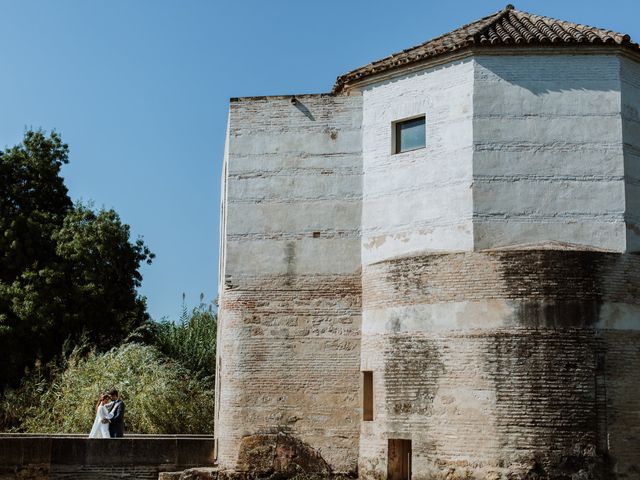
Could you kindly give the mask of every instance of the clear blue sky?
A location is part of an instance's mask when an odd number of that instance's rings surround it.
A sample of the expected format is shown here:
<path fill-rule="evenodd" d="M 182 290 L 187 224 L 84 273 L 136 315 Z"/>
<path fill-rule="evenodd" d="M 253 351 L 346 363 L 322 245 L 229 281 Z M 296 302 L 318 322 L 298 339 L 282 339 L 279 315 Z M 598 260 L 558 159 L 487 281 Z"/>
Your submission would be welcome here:
<path fill-rule="evenodd" d="M 73 199 L 93 200 L 96 205 L 115 209 L 136 235 L 142 235 L 157 257 L 153 265 L 143 267 L 144 282 L 140 293 L 146 296 L 153 318 L 175 317 L 180 310 L 182 291 L 191 307 L 197 303 L 200 292 L 212 300 L 217 292 L 218 216 L 220 174 L 229 97 L 330 91 L 336 76 L 356 67 L 408 47 L 503 8 L 507 1 L 458 0 L 449 2 L 418 0 L 399 2 L 368 0 L 278 1 L 152 0 L 0 0 L 0 148 L 18 143 L 26 127 L 58 130 L 71 148 L 71 161 L 63 171 Z M 636 40 L 640 40 L 640 1 L 621 1 L 514 1 L 517 9 L 629 33 Z"/>

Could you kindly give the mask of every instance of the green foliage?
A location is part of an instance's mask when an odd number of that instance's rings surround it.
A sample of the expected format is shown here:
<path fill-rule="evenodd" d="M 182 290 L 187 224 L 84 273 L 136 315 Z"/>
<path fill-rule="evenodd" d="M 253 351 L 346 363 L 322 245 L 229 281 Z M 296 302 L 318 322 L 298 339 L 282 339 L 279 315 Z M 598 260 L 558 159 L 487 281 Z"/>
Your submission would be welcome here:
<path fill-rule="evenodd" d="M 55 132 L 47 136 L 41 131 L 27 131 L 21 144 L 0 152 L 0 349 L 3 353 L 3 360 L 0 364 L 0 390 L 8 385 L 17 383 L 27 368 L 38 362 L 46 363 L 61 352 L 61 346 L 66 342 L 74 346 L 83 335 L 90 344 L 106 349 L 119 344 L 130 331 L 148 320 L 144 298 L 138 296 L 136 290 L 142 280 L 138 269 L 142 262 L 150 262 L 153 255 L 140 239 L 133 243 L 129 241 L 130 231 L 113 210 L 94 211 L 90 206 L 72 205 L 60 173 L 61 167 L 68 162 L 68 147 Z"/>
<path fill-rule="evenodd" d="M 138 269 L 142 262 L 150 263 L 154 256 L 140 238 L 133 244 L 129 242 L 130 233 L 129 226 L 122 223 L 116 212 L 112 210 L 100 210 L 96 212 L 86 206 L 77 203 L 65 218 L 62 226 L 54 235 L 57 255 L 64 261 L 68 299 L 73 302 L 74 310 L 66 313 L 65 318 L 68 332 L 85 332 L 86 340 L 92 345 L 111 347 L 121 342 L 134 329 L 147 319 L 145 300 L 137 295 L 136 288 L 140 286 L 142 278 Z"/>
<path fill-rule="evenodd" d="M 39 365 L 23 377 L 20 387 L 15 389 L 8 388 L 0 397 L 0 431 L 6 431 L 19 430 L 22 420 L 27 417 L 35 414 L 40 403 L 42 396 L 49 386 L 49 379 L 53 376 L 51 370 L 55 367 L 49 368 L 44 368 Z"/>
<path fill-rule="evenodd" d="M 72 204 L 60 174 L 61 167 L 68 162 L 68 147 L 55 132 L 47 138 L 42 132 L 28 131 L 21 144 L 0 153 L 0 348 L 5 355 L 0 365 L 0 386 L 10 379 L 14 380 L 22 374 L 24 366 L 30 364 L 42 350 L 41 344 L 53 325 L 54 312 L 63 307 L 59 289 L 64 278 L 59 273 L 59 263 L 55 253 L 55 245 L 51 240 L 53 233 L 61 226 L 65 216 Z"/>
<path fill-rule="evenodd" d="M 19 430 L 29 432 L 54 433 L 89 432 L 95 416 L 95 407 L 99 394 L 114 387 L 118 389 L 126 404 L 125 427 L 127 432 L 157 434 L 186 433 L 213 433 L 214 403 L 213 383 L 195 376 L 179 363 L 165 357 L 153 347 L 134 343 L 128 343 L 104 353 L 91 352 L 83 355 L 81 349 L 75 349 L 66 361 L 64 367 L 55 370 L 49 382 L 43 381 L 41 374 L 34 374 L 26 378 L 20 389 L 7 396 L 6 401 L 16 400 L 23 408 L 17 414 L 21 423 Z"/>
<path fill-rule="evenodd" d="M 34 267 L 34 263 L 41 267 L 46 266 L 45 260 L 50 260 L 54 248 L 49 238 L 61 224 L 72 204 L 60 173 L 61 167 L 68 162 L 68 146 L 62 142 L 58 134 L 54 132 L 48 138 L 41 132 L 27 131 L 22 144 L 0 152 L 0 233 L 0 279 L 5 282 L 13 280 L 26 270 Z"/>
<path fill-rule="evenodd" d="M 215 354 L 217 319 L 210 306 L 202 304 L 189 313 L 185 307 L 179 322 L 151 322 L 146 312 L 145 299 L 138 296 L 136 290 L 141 284 L 140 266 L 155 258 L 142 240 L 131 241 L 129 228 L 113 210 L 95 210 L 92 205 L 72 204 L 60 173 L 62 166 L 68 162 L 68 147 L 55 132 L 48 136 L 40 131 L 27 131 L 21 144 L 0 152 L 0 348 L 4 355 L 0 367 L 0 429 L 35 432 L 88 432 L 92 425 L 98 394 L 112 387 L 118 388 L 126 399 L 126 431 L 150 433 L 211 433 L 213 429 Z M 146 344 L 129 343 L 133 338 Z"/>
<path fill-rule="evenodd" d="M 216 350 L 217 317 L 210 305 L 204 304 L 202 294 L 200 305 L 189 313 L 183 303 L 183 311 L 179 321 L 175 323 L 165 319 L 157 323 L 153 327 L 152 343 L 163 353 L 171 358 L 176 360 L 184 366 L 201 377 L 213 378 L 215 374 Z"/>

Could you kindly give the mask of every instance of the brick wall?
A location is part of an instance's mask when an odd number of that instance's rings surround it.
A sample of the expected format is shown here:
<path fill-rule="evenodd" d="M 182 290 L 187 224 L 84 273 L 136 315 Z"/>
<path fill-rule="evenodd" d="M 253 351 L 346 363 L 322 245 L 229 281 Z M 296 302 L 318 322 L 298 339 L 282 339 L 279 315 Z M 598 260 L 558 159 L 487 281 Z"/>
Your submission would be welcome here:
<path fill-rule="evenodd" d="M 359 426 L 359 379 L 361 299 L 360 244 L 361 180 L 360 97 L 334 97 L 327 95 L 308 95 L 293 97 L 247 98 L 231 102 L 225 171 L 223 209 L 227 218 L 222 234 L 223 252 L 220 300 L 218 409 L 216 431 L 219 442 L 219 461 L 222 469 L 237 470 L 256 467 L 238 463 L 238 458 L 253 458 L 257 450 L 269 451 L 267 445 L 255 446 L 259 440 L 270 441 L 264 434 L 282 433 L 294 436 L 340 473 L 356 470 Z M 250 446 L 253 452 L 242 451 Z"/>
<path fill-rule="evenodd" d="M 262 462 L 260 452 L 273 452 L 273 433 L 291 435 L 336 472 L 354 472 L 357 459 L 361 477 L 386 478 L 388 439 L 410 439 L 413 443 L 413 478 L 611 478 L 637 478 L 640 405 L 632 389 L 639 383 L 640 267 L 635 251 L 636 165 L 635 67 L 616 55 L 574 55 L 550 49 L 530 55 L 476 55 L 374 83 L 351 96 L 313 95 L 232 99 L 223 178 L 216 432 L 222 469 L 242 471 Z M 393 121 L 426 114 L 427 148 L 395 155 L 391 149 Z M 374 421 L 361 422 L 361 370 L 374 371 Z"/>
<path fill-rule="evenodd" d="M 414 478 L 496 478 L 500 475 L 547 475 L 553 479 L 580 472 L 587 478 L 610 478 L 614 472 L 631 474 L 639 468 L 640 401 L 633 391 L 640 378 L 639 258 L 634 255 L 571 251 L 536 250 L 432 255 L 395 259 L 368 266 L 363 273 L 363 316 L 362 369 L 374 371 L 374 422 L 362 422 L 360 446 L 360 474 L 366 477 L 385 478 L 387 438 L 412 439 Z"/>

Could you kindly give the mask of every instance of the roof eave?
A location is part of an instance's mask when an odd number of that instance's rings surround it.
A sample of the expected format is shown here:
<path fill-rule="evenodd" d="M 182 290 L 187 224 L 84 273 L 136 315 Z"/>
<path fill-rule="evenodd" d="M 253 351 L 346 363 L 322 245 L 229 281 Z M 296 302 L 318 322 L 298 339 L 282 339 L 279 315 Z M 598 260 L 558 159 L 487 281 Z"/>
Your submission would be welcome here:
<path fill-rule="evenodd" d="M 357 90 L 370 85 L 413 73 L 417 71 L 461 60 L 471 56 L 486 54 L 495 55 L 508 55 L 512 56 L 521 55 L 553 55 L 568 54 L 583 55 L 606 54 L 621 54 L 640 62 L 640 50 L 637 45 L 603 44 L 595 45 L 569 44 L 567 45 L 550 45 L 494 46 L 482 46 L 474 45 L 462 48 L 457 50 L 426 58 L 407 64 L 395 66 L 379 72 L 365 73 L 357 79 L 349 79 L 353 72 L 338 78 L 332 90 L 332 94 L 347 94 L 353 90 Z"/>

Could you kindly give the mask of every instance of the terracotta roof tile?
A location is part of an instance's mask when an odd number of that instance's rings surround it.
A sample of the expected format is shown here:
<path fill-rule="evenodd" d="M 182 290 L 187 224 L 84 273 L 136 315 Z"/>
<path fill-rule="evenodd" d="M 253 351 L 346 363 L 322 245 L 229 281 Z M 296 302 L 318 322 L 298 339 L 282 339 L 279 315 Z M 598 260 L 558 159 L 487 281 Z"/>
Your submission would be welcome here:
<path fill-rule="evenodd" d="M 629 36 L 611 31 L 554 19 L 516 10 L 511 4 L 500 11 L 454 30 L 448 33 L 411 48 L 402 51 L 354 70 L 337 78 L 333 91 L 337 93 L 344 89 L 348 84 L 366 77 L 441 55 L 451 53 L 472 46 L 495 47 L 536 45 L 534 46 L 549 45 L 554 46 L 583 44 L 598 45 L 617 45 L 626 47 L 640 52 L 640 48 L 637 43 L 632 42 Z"/>

